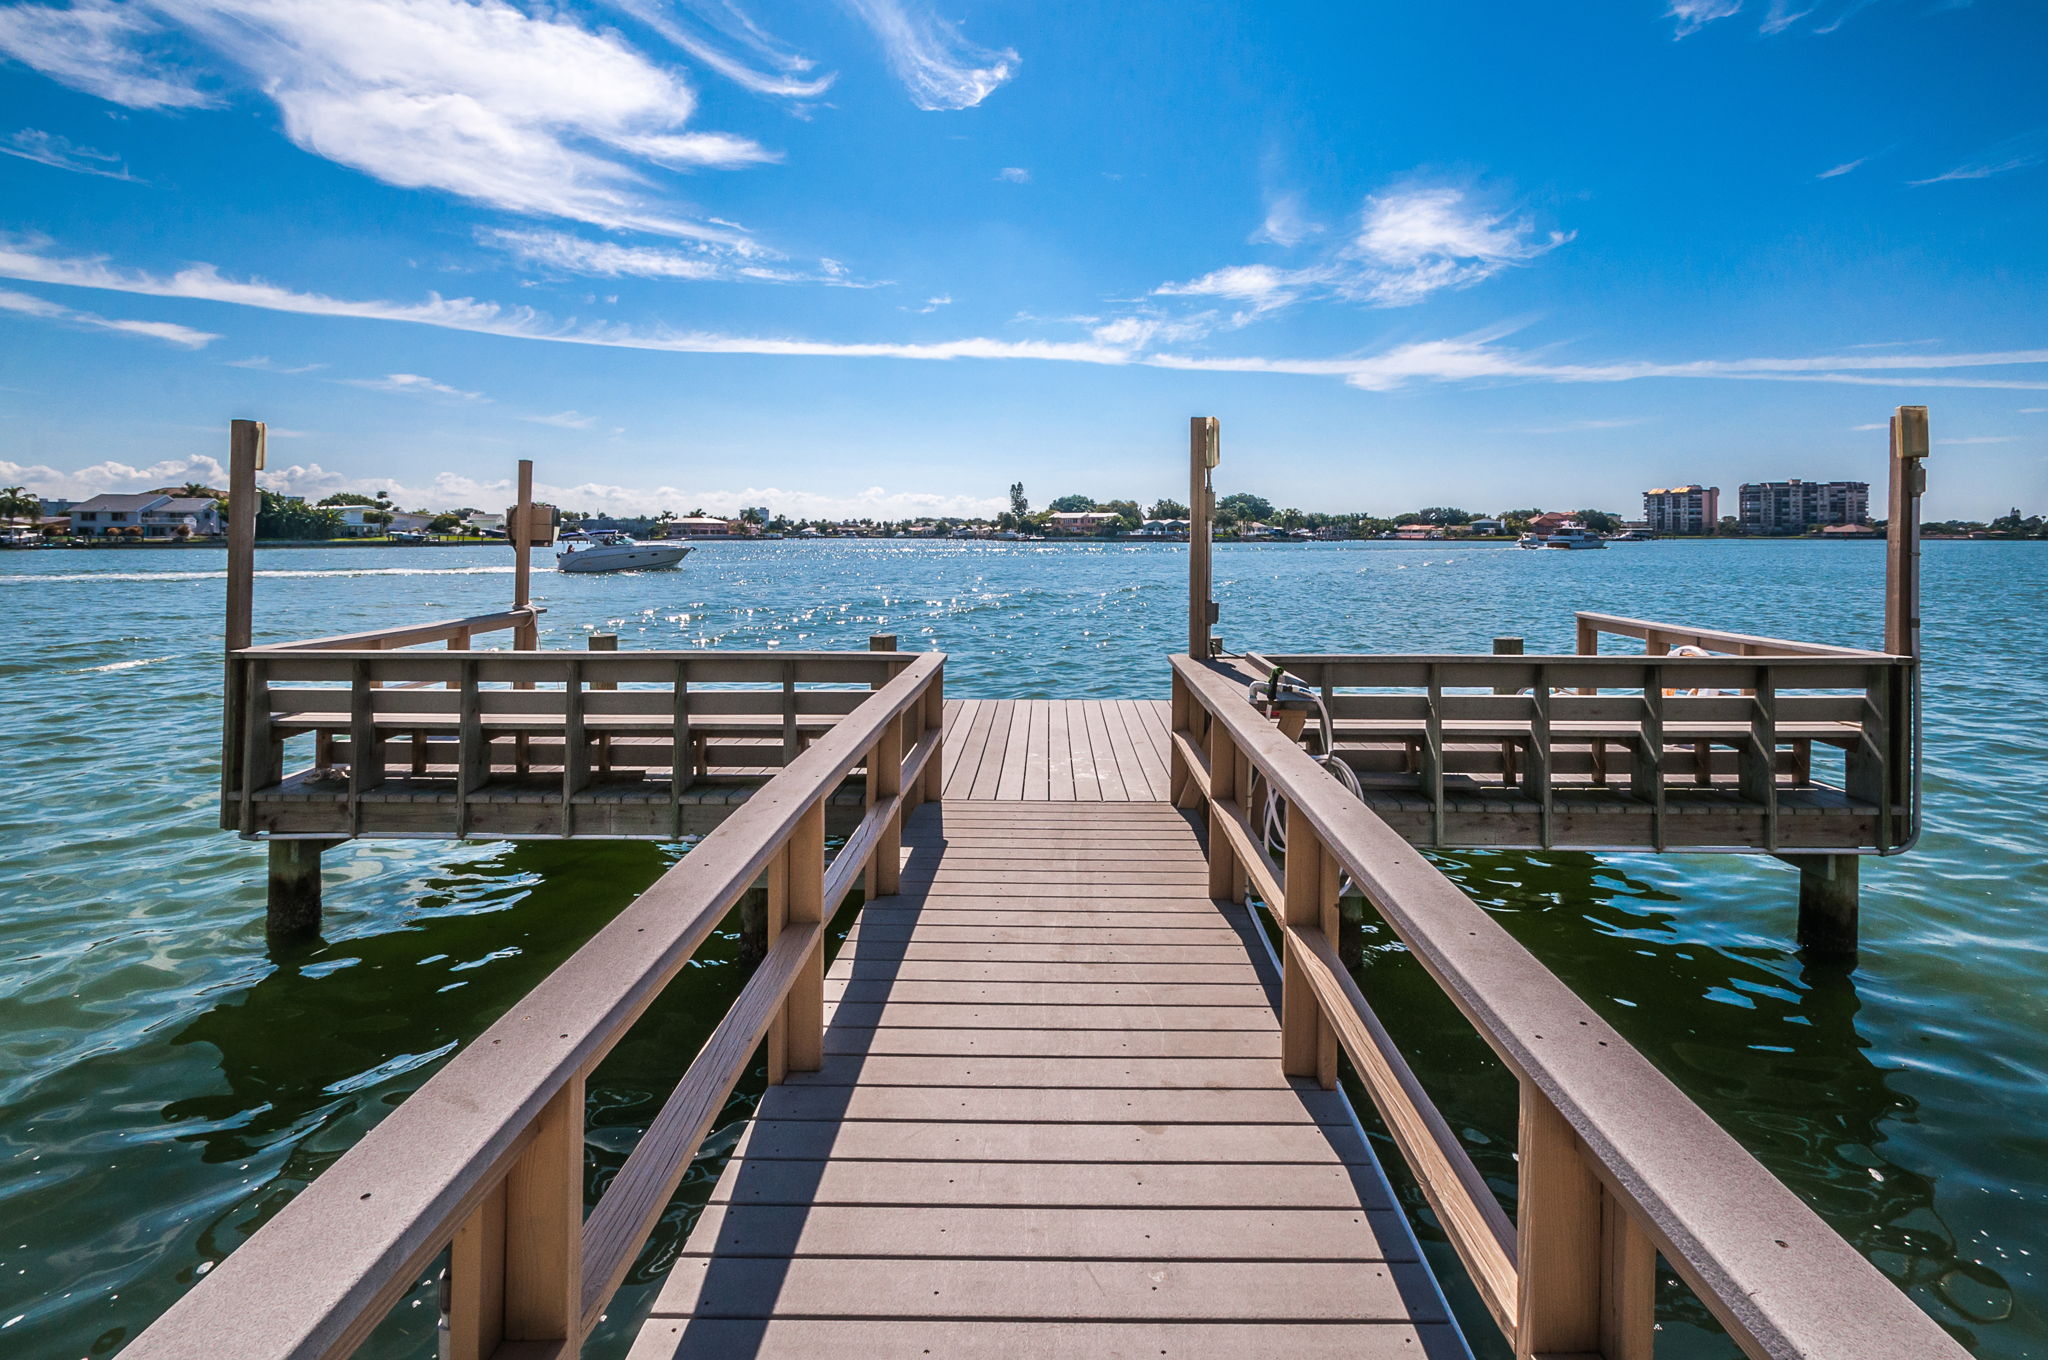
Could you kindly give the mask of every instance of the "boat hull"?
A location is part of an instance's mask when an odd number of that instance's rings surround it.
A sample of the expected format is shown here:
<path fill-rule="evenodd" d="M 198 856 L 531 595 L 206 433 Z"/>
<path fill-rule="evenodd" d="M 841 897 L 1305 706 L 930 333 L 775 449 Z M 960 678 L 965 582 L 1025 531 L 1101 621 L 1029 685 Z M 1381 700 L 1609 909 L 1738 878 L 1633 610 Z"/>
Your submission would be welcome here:
<path fill-rule="evenodd" d="M 686 545 L 637 544 L 630 546 L 611 547 L 601 546 L 557 554 L 558 571 L 571 573 L 594 573 L 662 569 L 676 566 L 693 549 Z"/>

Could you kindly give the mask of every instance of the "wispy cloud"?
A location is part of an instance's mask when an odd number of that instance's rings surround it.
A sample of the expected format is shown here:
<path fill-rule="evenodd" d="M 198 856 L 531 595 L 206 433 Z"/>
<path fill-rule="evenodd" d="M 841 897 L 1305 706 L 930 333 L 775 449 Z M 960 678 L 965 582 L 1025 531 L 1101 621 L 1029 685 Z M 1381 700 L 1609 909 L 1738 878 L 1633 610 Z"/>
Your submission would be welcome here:
<path fill-rule="evenodd" d="M 1562 422 L 1557 424 L 1508 430 L 1501 432 L 1534 435 L 1561 435 L 1633 427 L 1648 423 L 1648 418 L 1616 418 L 1612 419 L 1581 419 Z"/>
<path fill-rule="evenodd" d="M 75 144 L 62 136 L 35 129 L 21 129 L 0 143 L 0 153 L 68 171 L 131 182 L 142 183 L 125 168 L 119 155 Z"/>
<path fill-rule="evenodd" d="M 465 401 L 486 401 L 481 392 L 462 390 L 418 374 L 394 373 L 373 379 L 341 379 L 346 385 L 387 393 L 447 398 Z"/>
<path fill-rule="evenodd" d="M 919 314 L 929 314 L 953 303 L 953 298 L 947 295 L 937 295 L 928 298 L 923 305 L 915 307 L 904 307 L 900 309 L 910 311 Z"/>
<path fill-rule="evenodd" d="M 2019 442 L 2019 436 L 1976 436 L 1955 438 L 1937 437 L 1934 442 L 1942 446 L 1963 446 L 1992 445 Z"/>
<path fill-rule="evenodd" d="M 66 85 L 131 108 L 198 108 L 218 102 L 162 53 L 145 50 L 165 29 L 143 6 L 100 0 L 76 0 L 67 8 L 24 4 L 0 10 L 0 50 Z"/>
<path fill-rule="evenodd" d="M 1851 173 L 1865 164 L 1868 158 L 1866 157 L 1839 164 L 1819 173 L 1815 178 L 1824 180 L 1842 176 Z"/>
<path fill-rule="evenodd" d="M 699 0 L 689 6 L 692 12 L 688 21 L 655 0 L 609 0 L 613 7 L 630 15 L 703 65 L 753 93 L 797 99 L 820 97 L 834 82 L 834 73 L 810 76 L 817 64 L 766 32 L 732 0 Z M 713 41 L 696 26 L 710 29 L 725 45 Z M 735 55 L 733 48 L 753 58 L 751 62 Z"/>
<path fill-rule="evenodd" d="M 226 361 L 227 366 L 276 373 L 286 375 L 300 375 L 324 369 L 329 365 L 317 362 L 293 366 L 281 365 L 267 356 L 252 356 L 247 358 Z"/>
<path fill-rule="evenodd" d="M 585 415 L 572 409 L 558 413 L 525 415 L 518 418 L 529 422 L 567 429 L 589 429 L 597 423 L 597 417 L 593 415 Z"/>
<path fill-rule="evenodd" d="M 1669 0 L 1666 16 L 1676 20 L 1675 38 L 1683 38 L 1696 32 L 1708 23 L 1733 16 L 1742 9 L 1742 0 Z"/>
<path fill-rule="evenodd" d="M 985 49 L 967 40 L 954 24 L 930 12 L 920 0 L 844 0 L 848 8 L 872 30 L 882 45 L 887 62 L 917 106 L 928 111 L 956 110 L 976 106 L 1015 75 L 1020 59 L 1013 49 Z"/>
<path fill-rule="evenodd" d="M 1141 365 L 1178 370 L 1334 377 L 1363 389 L 1387 391 L 1414 383 L 1516 382 L 1607 383 L 1655 379 L 1794 381 L 1893 387 L 1957 387 L 2048 391 L 2048 379 L 1962 375 L 1957 370 L 2048 366 L 2048 349 L 1939 354 L 1866 350 L 1834 355 L 1681 361 L 1625 360 L 1579 364 L 1501 345 L 1507 329 L 1398 345 L 1372 353 L 1334 358 L 1194 355 L 1158 352 L 1149 345 L 1184 343 L 1210 330 L 1203 318 L 1084 320 L 1095 329 L 1086 340 L 1048 341 L 972 337 L 938 342 L 832 341 L 555 322 L 530 308 L 510 308 L 474 299 L 431 296 L 423 302 L 358 301 L 296 291 L 257 280 L 236 280 L 203 263 L 168 276 L 114 267 L 99 259 L 55 256 L 19 242 L 0 241 L 0 276 L 57 285 L 225 303 L 287 313 L 408 323 L 514 339 L 676 353 L 742 354 L 774 357 L 891 358 L 932 361 L 1021 359 L 1108 365 Z"/>
<path fill-rule="evenodd" d="M 79 311 L 44 299 L 12 290 L 0 289 L 0 311 L 82 329 L 102 330 L 160 340 L 186 349 L 199 349 L 221 336 L 174 323 L 106 318 L 90 312 Z"/>
<path fill-rule="evenodd" d="M 1467 288 L 1512 266 L 1533 260 L 1571 239 L 1568 233 L 1539 234 L 1530 222 L 1474 204 L 1463 189 L 1422 186 L 1368 197 L 1353 236 L 1318 263 L 1290 270 L 1266 265 L 1230 266 L 1188 281 L 1160 285 L 1154 295 L 1220 297 L 1249 304 L 1254 312 L 1269 311 L 1309 297 L 1328 296 L 1384 308 L 1412 305 L 1441 290 Z"/>
<path fill-rule="evenodd" d="M 2015 136 L 1997 144 L 1980 155 L 1937 175 L 1908 182 L 1915 186 L 1955 181 L 1979 180 L 2018 170 L 2036 167 L 2048 160 L 2048 128 Z"/>
<path fill-rule="evenodd" d="M 1307 218 L 1297 194 L 1280 194 L 1269 199 L 1262 224 L 1247 238 L 1253 244 L 1271 244 L 1291 248 L 1324 231 L 1325 227 Z"/>
<path fill-rule="evenodd" d="M 994 178 L 1000 181 L 1016 184 L 1025 184 L 1030 182 L 1031 176 L 1028 169 L 1021 167 L 1003 167 Z"/>
<path fill-rule="evenodd" d="M 491 229 L 478 232 L 479 242 L 505 251 L 529 267 L 584 276 L 738 282 L 811 283 L 843 287 L 876 286 L 855 278 L 839 262 L 821 258 L 813 269 L 796 269 L 770 263 L 773 253 L 756 249 L 737 252 L 717 242 L 692 242 L 673 247 L 632 245 L 589 239 L 555 231 Z"/>
<path fill-rule="evenodd" d="M 505 210 L 679 237 L 743 243 L 746 234 L 729 226 L 685 217 L 646 192 L 645 164 L 685 169 L 741 167 L 776 157 L 744 137 L 685 129 L 696 108 L 695 94 L 675 71 L 651 61 L 614 32 L 592 32 L 553 9 L 536 17 L 497 0 L 159 0 L 150 9 L 85 0 L 70 11 L 25 7 L 0 12 L 0 47 L 55 78 L 129 107 L 203 104 L 205 95 L 161 76 L 161 33 L 150 12 L 177 23 L 180 34 L 239 68 L 277 103 L 286 133 L 298 146 L 393 185 L 437 190 Z"/>

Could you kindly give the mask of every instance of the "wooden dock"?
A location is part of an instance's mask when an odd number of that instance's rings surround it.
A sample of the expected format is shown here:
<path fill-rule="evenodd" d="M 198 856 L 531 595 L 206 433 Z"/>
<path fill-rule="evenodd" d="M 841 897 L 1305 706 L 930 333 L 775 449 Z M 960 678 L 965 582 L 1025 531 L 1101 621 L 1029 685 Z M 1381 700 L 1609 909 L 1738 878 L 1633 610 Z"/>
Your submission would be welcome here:
<path fill-rule="evenodd" d="M 1164 700 L 1124 699 L 1086 700 L 968 700 L 947 702 L 945 799 L 1047 802 L 1166 802 L 1168 798 L 1168 705 Z"/>
<path fill-rule="evenodd" d="M 921 809 L 906 825 L 901 893 L 871 902 L 827 976 L 823 1066 L 770 1089 L 687 1242 L 632 1352 L 634 1359 L 750 1356 L 1464 1356 L 1467 1352 L 1341 1094 L 1281 1074 L 1279 1031 L 1247 909 L 1210 900 L 1201 842 L 1187 817 L 1162 801 L 953 801 Z M 1040 747 L 1000 733 L 1042 730 L 1084 706 L 1016 703 L 991 713 L 990 767 L 1012 776 Z M 1102 769 L 1150 767 L 1155 746 L 1126 729 L 1094 749 Z M 977 761 L 961 758 L 947 785 L 975 777 Z M 1113 706 L 1088 706 L 1086 721 L 1114 720 Z"/>
<path fill-rule="evenodd" d="M 1653 1360 L 1664 1264 L 1752 1360 L 1962 1360 L 1963 1349 L 1416 848 L 1463 845 L 1764 851 L 1802 862 L 1801 937 L 1809 948 L 1854 951 L 1855 855 L 1909 850 L 1920 826 L 1916 461 L 1927 451 L 1924 407 L 1896 416 L 1884 651 L 1581 613 L 1575 654 L 1486 656 L 1225 654 L 1206 560 L 1219 434 L 1211 418 L 1192 423 L 1189 646 L 1166 660 L 1171 701 L 945 699 L 942 653 L 866 652 L 538 651 L 524 545 L 538 532 L 522 465 L 514 607 L 505 614 L 268 646 L 250 644 L 249 591 L 260 425 L 236 422 L 221 825 L 272 842 L 272 928 L 317 927 L 319 845 L 346 836 L 678 838 L 703 832 L 689 854 L 445 1065 L 127 1347 L 128 1360 L 346 1360 L 428 1273 L 440 1271 L 445 1360 L 575 1360 L 647 1246 L 740 1078 L 765 1066 L 768 1089 L 637 1336 L 632 1360 L 690 1357 L 1462 1357 L 1467 1345 L 1374 1156 L 1389 1148 L 1411 1175 L 1483 1314 L 1519 1360 Z M 1340 955 L 1344 917 L 1361 911 L 1401 943 L 1490 1050 L 1519 1102 L 1512 1195 L 1480 1171 Z M 588 1204 L 587 1080 L 712 935 L 744 919 L 742 899 L 761 902 L 765 954 L 627 1157 Z M 1346 1065 L 1388 1136 L 1368 1146 L 1339 1081 Z M 859 889 L 865 902 L 828 972 L 829 923 Z M 1641 653 L 1599 655 L 1602 633 L 1643 642 Z M 511 651 L 475 651 L 473 637 L 510 630 Z"/>

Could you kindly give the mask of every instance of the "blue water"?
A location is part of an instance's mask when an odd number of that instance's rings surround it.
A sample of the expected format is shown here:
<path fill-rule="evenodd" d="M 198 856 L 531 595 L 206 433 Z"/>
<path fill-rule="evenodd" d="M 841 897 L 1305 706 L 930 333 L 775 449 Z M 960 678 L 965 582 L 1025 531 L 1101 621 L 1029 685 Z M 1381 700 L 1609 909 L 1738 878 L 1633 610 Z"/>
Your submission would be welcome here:
<path fill-rule="evenodd" d="M 0 554 L 0 607 L 15 624 L 0 674 L 7 700 L 0 801 L 0 1355 L 108 1356 L 682 853 L 651 845 L 364 843 L 328 855 L 327 930 L 317 946 L 273 955 L 263 937 L 263 850 L 214 829 L 222 556 L 190 549 Z M 1766 858 L 1467 854 L 1440 856 L 1444 868 L 1978 1355 L 2048 1355 L 2040 1256 L 2048 1247 L 2048 1008 L 2040 981 L 2048 930 L 2040 793 L 2048 754 L 2048 679 L 2033 625 L 2048 608 L 2048 546 L 1937 542 L 1926 547 L 1927 833 L 1916 853 L 1864 867 L 1864 952 L 1857 969 L 1804 968 L 1789 950 L 1795 876 Z M 850 543 L 704 544 L 678 572 L 612 577 L 536 576 L 547 646 L 615 630 L 623 647 L 860 647 L 876 631 L 948 653 L 948 692 L 969 697 L 1164 696 L 1167 652 L 1184 641 L 1184 551 L 1174 547 Z M 1875 644 L 1882 614 L 1881 544 L 1665 543 L 1567 555 L 1432 544 L 1219 548 L 1215 565 L 1226 643 L 1263 650 L 1484 650 L 1496 634 L 1526 636 L 1530 650 L 1570 650 L 1578 607 L 1823 641 Z M 258 640 L 367 629 L 504 608 L 512 583 L 504 549 L 267 551 L 259 556 Z M 1512 1186 L 1512 1090 L 1478 1041 L 1383 933 L 1369 935 L 1366 981 L 1442 1106 L 1499 1185 Z M 743 977 L 723 936 L 592 1083 L 592 1184 L 606 1178 Z M 701 1163 L 592 1351 L 617 1350 L 716 1163 Z M 1659 1355 L 1731 1355 L 1697 1308 L 1675 1302 Z M 432 1307 L 415 1297 L 366 1353 L 423 1354 Z M 748 1099 L 743 1087 L 711 1149 L 728 1146 Z"/>

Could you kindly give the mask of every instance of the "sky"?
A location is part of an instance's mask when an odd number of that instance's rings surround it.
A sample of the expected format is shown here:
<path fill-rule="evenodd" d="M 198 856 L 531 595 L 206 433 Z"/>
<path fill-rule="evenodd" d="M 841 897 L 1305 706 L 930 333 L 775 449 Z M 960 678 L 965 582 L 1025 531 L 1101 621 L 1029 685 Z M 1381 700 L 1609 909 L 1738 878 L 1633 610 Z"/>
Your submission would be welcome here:
<path fill-rule="evenodd" d="M 1422 505 L 1638 509 L 1645 487 L 1807 477 L 1885 482 L 1886 418 L 1898 403 L 1931 407 L 1930 518 L 2048 511 L 2047 10 L 2035 0 L 1670 0 L 1127 4 L 890 0 L 73 0 L 0 5 L 0 480 L 57 497 L 219 477 L 231 418 L 270 423 L 268 485 L 301 494 L 387 489 L 405 506 L 502 505 L 516 459 L 535 459 L 541 494 L 568 509 L 904 516 L 993 512 L 1019 479 L 1032 499 L 1185 497 L 1187 417 L 1222 419 L 1220 487 L 1311 510 L 1392 513 Z"/>

